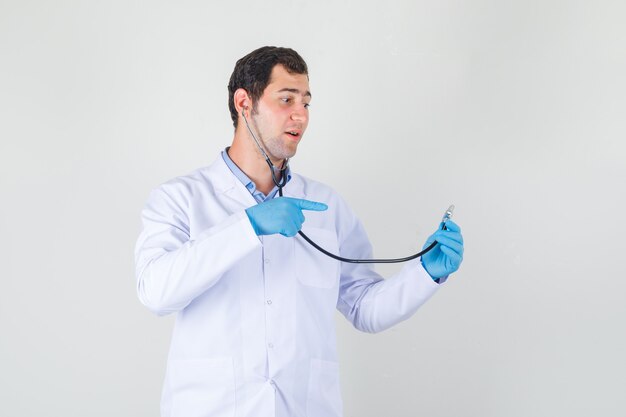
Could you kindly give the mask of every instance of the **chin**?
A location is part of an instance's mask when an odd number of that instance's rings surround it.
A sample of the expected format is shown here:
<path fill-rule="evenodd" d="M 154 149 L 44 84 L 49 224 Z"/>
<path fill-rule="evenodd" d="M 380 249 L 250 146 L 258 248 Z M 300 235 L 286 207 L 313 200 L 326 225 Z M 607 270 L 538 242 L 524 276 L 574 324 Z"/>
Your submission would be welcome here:
<path fill-rule="evenodd" d="M 288 152 L 286 158 L 291 158 L 295 156 L 297 152 L 297 149 L 293 149 L 292 151 Z"/>
<path fill-rule="evenodd" d="M 297 148 L 295 147 L 292 149 L 286 147 L 284 148 L 277 151 L 279 152 L 271 152 L 273 157 L 274 157 L 279 160 L 292 158 L 297 152 Z"/>
<path fill-rule="evenodd" d="M 277 138 L 277 139 L 264 142 L 265 147 L 272 159 L 279 160 L 292 158 L 296 153 L 299 142 L 292 141 L 288 142 L 282 141 Z"/>

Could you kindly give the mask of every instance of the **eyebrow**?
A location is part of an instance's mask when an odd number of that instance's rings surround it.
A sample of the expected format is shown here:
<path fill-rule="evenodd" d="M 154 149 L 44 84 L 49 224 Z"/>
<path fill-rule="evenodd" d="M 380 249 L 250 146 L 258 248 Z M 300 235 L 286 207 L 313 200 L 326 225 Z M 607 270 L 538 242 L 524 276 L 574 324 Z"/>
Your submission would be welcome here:
<path fill-rule="evenodd" d="M 301 92 L 301 90 L 294 88 L 284 88 L 278 91 L 279 92 L 290 92 L 296 94 L 300 94 Z M 312 96 L 310 92 L 311 91 L 306 91 L 303 95 L 311 98 Z"/>

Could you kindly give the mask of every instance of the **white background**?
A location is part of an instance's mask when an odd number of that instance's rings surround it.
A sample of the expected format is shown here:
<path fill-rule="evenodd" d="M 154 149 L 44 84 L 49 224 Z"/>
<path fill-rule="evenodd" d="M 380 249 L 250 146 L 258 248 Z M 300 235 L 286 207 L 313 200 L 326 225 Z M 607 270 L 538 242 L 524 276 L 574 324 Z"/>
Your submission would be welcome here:
<path fill-rule="evenodd" d="M 451 202 L 458 206 L 454 219 L 462 226 L 466 242 L 465 262 L 440 292 L 411 319 L 379 335 L 360 334 L 338 316 L 342 386 L 346 416 L 481 416 L 626 416 L 626 346 L 625 221 L 622 213 L 626 205 L 626 4 L 622 1 L 268 1 L 259 2 L 157 1 L 0 1 L 0 416 L 156 416 L 173 318 L 153 317 L 135 298 L 133 247 L 140 229 L 139 214 L 150 190 L 166 180 L 212 162 L 233 137 L 225 87 L 236 60 L 261 45 L 294 47 L 308 61 L 313 96 L 310 127 L 292 164 L 294 170 L 331 185 L 345 197 L 364 222 L 379 257 L 404 256 L 419 249 Z M 397 266 L 379 269 L 387 275 Z"/>

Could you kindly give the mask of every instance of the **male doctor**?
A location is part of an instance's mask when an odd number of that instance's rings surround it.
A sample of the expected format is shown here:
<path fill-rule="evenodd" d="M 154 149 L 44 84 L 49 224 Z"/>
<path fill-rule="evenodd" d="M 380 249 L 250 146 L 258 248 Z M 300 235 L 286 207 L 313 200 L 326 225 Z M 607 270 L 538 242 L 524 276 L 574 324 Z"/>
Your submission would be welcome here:
<path fill-rule="evenodd" d="M 342 415 L 333 310 L 338 309 L 359 331 L 380 332 L 411 316 L 462 262 L 463 242 L 459 227 L 451 220 L 446 223 L 448 230 L 437 230 L 424 245 L 436 240 L 440 243 L 422 258 L 407 263 L 399 273 L 385 280 L 366 264 L 341 263 L 318 252 L 296 234 L 301 229 L 323 248 L 347 258 L 372 258 L 372 249 L 363 227 L 348 206 L 331 188 L 290 171 L 276 170 L 275 176 L 285 175 L 284 197 L 279 197 L 268 166 L 249 130 L 277 168 L 294 155 L 308 125 L 311 96 L 306 62 L 289 48 L 262 47 L 238 60 L 229 83 L 229 106 L 235 128 L 233 144 L 224 150 L 211 165 L 165 183 L 151 192 L 142 214 L 143 229 L 135 246 L 137 290 L 140 301 L 159 316 L 177 312 L 162 395 L 161 408 L 162 417 L 216 417 L 220 416 L 289 417 L 334 417 Z"/>

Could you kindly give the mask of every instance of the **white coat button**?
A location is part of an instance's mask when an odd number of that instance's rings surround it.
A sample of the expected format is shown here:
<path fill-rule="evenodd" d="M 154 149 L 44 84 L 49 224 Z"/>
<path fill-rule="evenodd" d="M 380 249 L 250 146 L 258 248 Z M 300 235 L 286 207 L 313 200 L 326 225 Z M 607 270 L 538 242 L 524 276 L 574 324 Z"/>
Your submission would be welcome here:
<path fill-rule="evenodd" d="M 264 264 L 269 264 L 270 262 L 270 260 L 266 258 L 264 262 L 266 263 Z"/>
<path fill-rule="evenodd" d="M 274 347 L 273 343 L 269 343 L 268 346 L 268 348 L 273 349 L 271 348 L 275 348 Z"/>
<path fill-rule="evenodd" d="M 271 305 L 272 304 L 272 300 L 268 300 L 266 301 L 268 305 Z"/>
<path fill-rule="evenodd" d="M 271 379 L 270 382 L 269 380 L 270 385 L 275 386 L 276 384 L 276 382 L 275 381 Z"/>

